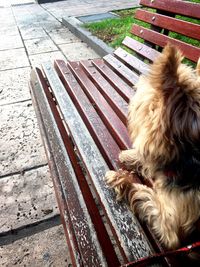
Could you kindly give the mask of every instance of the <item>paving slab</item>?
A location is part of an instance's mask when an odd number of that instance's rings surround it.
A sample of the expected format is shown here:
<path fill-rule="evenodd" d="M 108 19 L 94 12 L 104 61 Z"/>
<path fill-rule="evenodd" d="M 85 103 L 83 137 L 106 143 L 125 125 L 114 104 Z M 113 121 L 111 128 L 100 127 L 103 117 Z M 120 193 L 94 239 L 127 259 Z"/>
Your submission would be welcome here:
<path fill-rule="evenodd" d="M 54 51 L 57 51 L 58 49 L 57 47 L 49 37 L 41 37 L 43 38 L 39 38 L 27 40 L 24 41 L 26 48 L 29 54 L 29 55 L 43 53 Z"/>
<path fill-rule="evenodd" d="M 62 44 L 78 42 L 80 42 L 80 39 L 79 39 L 66 28 L 61 28 L 63 29 L 52 30 L 54 31 L 49 32 L 49 35 L 51 38 L 57 45 Z"/>
<path fill-rule="evenodd" d="M 36 27 L 38 28 L 28 25 L 30 26 L 25 26 L 20 28 L 20 30 L 22 37 L 24 40 L 36 38 L 47 37 L 47 35 L 43 28 L 41 27 Z"/>
<path fill-rule="evenodd" d="M 60 48 L 68 60 L 73 61 L 79 60 L 83 60 L 90 59 L 99 58 L 99 55 L 94 52 L 87 44 L 83 43 L 79 42 L 81 43 L 77 43 L 67 44 L 59 45 Z"/>
<path fill-rule="evenodd" d="M 68 267 L 72 266 L 71 263 L 68 250 L 66 244 L 65 238 L 62 226 L 55 226 L 42 232 L 37 233 L 33 235 L 16 241 L 9 245 L 1 246 L 0 249 L 0 266 L 5 267 L 3 266 L 9 267 L 18 266 L 49 267 Z"/>
<path fill-rule="evenodd" d="M 101 0 L 97 1 L 96 0 L 94 5 L 94 0 L 69 0 L 67 1 L 62 1 L 51 3 L 42 4 L 41 6 L 47 10 L 53 15 L 59 19 L 61 19 L 63 15 L 64 16 L 77 16 L 95 14 L 104 13 L 109 11 L 122 9 L 125 8 L 131 8 L 136 6 L 139 4 L 139 0 L 113 0 L 107 1 Z"/>
<path fill-rule="evenodd" d="M 18 35 L 19 34 L 18 27 L 16 26 L 6 26 L 2 27 L 1 25 L 0 30 L 0 35 L 3 36 L 5 35 L 6 36 Z"/>
<path fill-rule="evenodd" d="M 65 56 L 59 51 L 55 51 L 57 52 L 52 52 L 40 54 L 32 55 L 29 56 L 31 63 L 33 67 L 41 67 L 41 64 L 46 63 L 44 62 L 51 61 L 53 63 L 55 59 L 57 59 L 66 60 Z"/>
<path fill-rule="evenodd" d="M 35 223 L 49 218 L 58 215 L 59 211 L 56 203 L 53 185 L 47 166 L 44 166 L 27 172 L 2 178 L 0 178 L 0 204 L 1 209 L 0 218 L 0 233 L 2 233 Z"/>
<path fill-rule="evenodd" d="M 1 149 L 0 160 L 0 176 L 21 171 L 25 169 L 44 164 L 47 162 L 42 144 L 38 127 L 34 110 L 33 109 L 31 101 L 24 102 L 18 103 L 12 105 L 0 106 L 0 114 L 1 118 L 0 123 L 0 145 Z"/>
<path fill-rule="evenodd" d="M 5 36 L 1 39 L 0 46 L 0 50 L 5 50 L 17 48 L 22 48 L 24 47 L 22 41 L 21 37 L 20 37 L 19 33 L 16 35 L 10 35 L 12 36 L 4 35 Z"/>
<path fill-rule="evenodd" d="M 44 22 L 46 23 L 42 22 L 41 24 L 43 28 L 44 28 L 46 32 L 50 32 L 55 30 L 58 29 L 62 29 L 63 27 L 63 25 L 59 22 L 56 20 L 57 21 Z"/>
<path fill-rule="evenodd" d="M 13 69 L 15 68 L 26 67 L 30 66 L 26 53 L 24 48 L 18 48 L 20 49 L 15 49 L 0 51 L 0 71 L 3 70 Z"/>
<path fill-rule="evenodd" d="M 1 80 L 0 87 L 0 105 L 4 105 L 10 103 L 12 103 L 26 100 L 31 98 L 28 86 L 28 82 L 30 75 L 30 70 L 29 66 L 24 68 L 14 69 L 1 72 L 0 73 L 0 82 Z"/>

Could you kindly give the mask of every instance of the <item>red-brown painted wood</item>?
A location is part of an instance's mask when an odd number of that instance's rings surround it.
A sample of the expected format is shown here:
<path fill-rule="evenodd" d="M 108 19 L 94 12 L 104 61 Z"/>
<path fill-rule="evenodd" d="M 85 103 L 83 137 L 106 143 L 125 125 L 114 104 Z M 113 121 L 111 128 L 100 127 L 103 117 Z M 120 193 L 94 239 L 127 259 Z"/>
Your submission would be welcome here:
<path fill-rule="evenodd" d="M 144 234 L 133 214 L 131 214 L 124 203 L 118 204 L 114 198 L 113 192 L 106 187 L 103 178 L 108 167 L 105 161 L 102 157 L 93 140 L 78 113 L 76 107 L 66 91 L 51 65 L 52 64 L 45 64 L 44 69 L 53 93 L 57 102 L 60 111 L 72 138 L 76 146 L 79 156 L 82 160 L 89 176 L 103 205 L 107 212 L 106 213 L 117 236 L 119 245 L 125 252 L 129 259 L 136 258 L 149 254 L 151 250 Z M 57 164 L 65 163 L 65 161 L 61 159 Z M 41 106 L 43 102 L 39 97 Z M 96 266 L 95 264 L 90 266 Z M 58 150 L 60 154 L 59 147 Z"/>
<path fill-rule="evenodd" d="M 139 42 L 136 40 L 128 36 L 126 36 L 122 43 L 124 45 L 140 55 L 151 61 L 154 61 L 157 56 L 161 53 L 144 44 Z"/>
<path fill-rule="evenodd" d="M 129 139 L 126 127 L 118 117 L 102 95 L 94 85 L 83 70 L 79 63 L 75 62 L 69 62 L 68 65 L 71 70 L 86 94 L 92 103 L 94 104 L 97 111 L 100 115 L 105 124 L 108 128 L 113 136 L 120 147 L 122 149 L 126 148 L 127 147 L 131 147 L 130 139 Z"/>
<path fill-rule="evenodd" d="M 131 30 L 132 33 L 154 44 L 164 47 L 168 42 L 175 45 L 180 48 L 180 49 L 185 57 L 195 62 L 197 62 L 199 57 L 200 57 L 200 48 L 192 46 L 192 45 L 184 43 L 184 42 L 171 38 L 159 33 L 154 31 L 134 24 Z"/>
<path fill-rule="evenodd" d="M 176 0 L 152 0 L 154 1 L 148 0 L 141 0 L 140 3 L 140 5 L 162 10 L 171 12 L 171 13 L 184 15 L 187 16 L 194 18 L 200 19 L 200 5 L 196 3 L 192 3 L 188 1 Z"/>
<path fill-rule="evenodd" d="M 110 54 L 103 57 L 104 61 L 125 81 L 130 85 L 132 86 L 136 84 L 139 78 L 139 75 L 133 71 L 131 70 L 120 61 L 116 58 Z"/>
<path fill-rule="evenodd" d="M 84 70 L 88 75 L 88 76 L 99 90 L 109 104 L 126 126 L 128 111 L 128 106 L 127 102 L 123 99 L 111 85 L 101 74 L 95 67 L 91 62 L 91 61 L 86 60 L 84 61 L 79 62 L 84 69 Z"/>
<path fill-rule="evenodd" d="M 200 40 L 200 25 L 178 19 L 173 18 L 169 16 L 166 16 L 154 13 L 144 10 L 138 9 L 140 10 L 137 10 L 134 17 L 137 19 L 150 23 L 152 25 L 158 26 L 162 28 L 167 29 L 174 32 L 182 34 L 195 39 Z"/>
<path fill-rule="evenodd" d="M 130 98 L 134 95 L 134 92 L 133 87 L 130 86 L 123 80 L 111 69 L 106 65 L 103 59 L 94 59 L 93 61 L 92 59 L 92 64 L 96 67 L 103 76 L 116 90 L 119 94 L 120 95 L 124 98 L 126 102 L 129 102 Z"/>
<path fill-rule="evenodd" d="M 120 150 L 116 142 L 115 142 L 107 128 L 105 126 L 101 119 L 85 94 L 81 87 L 76 80 L 73 75 L 66 63 L 62 60 L 55 60 L 55 67 L 60 78 L 65 86 L 66 89 L 76 106 L 83 119 L 95 141 L 97 145 L 107 162 L 110 168 L 117 168 L 118 164 L 118 157 Z"/>
<path fill-rule="evenodd" d="M 129 67 L 132 69 L 133 69 L 139 73 L 140 74 L 147 74 L 149 69 L 149 66 L 145 63 L 136 57 L 132 55 L 123 49 L 119 47 L 119 48 L 114 51 L 114 55 L 123 62 Z"/>
<path fill-rule="evenodd" d="M 88 215 L 83 203 L 81 203 L 80 193 L 78 194 L 79 189 L 77 190 L 74 179 L 74 175 L 72 171 L 72 167 L 68 157 L 64 152 L 64 147 L 60 137 L 64 138 L 65 145 L 70 146 L 70 140 L 57 110 L 53 98 L 47 86 L 43 87 L 45 81 L 40 70 L 36 70 L 32 72 L 32 77 L 36 77 L 35 81 L 36 81 L 32 91 L 40 114 L 40 120 L 42 123 L 43 138 L 45 138 L 45 146 L 48 151 L 48 160 L 51 168 L 54 167 L 54 183 L 57 194 L 59 205 L 63 219 L 66 230 L 67 230 L 73 252 L 73 258 L 75 258 L 74 266 L 78 265 L 82 266 L 94 264 L 95 265 L 102 266 L 102 256 L 99 257 L 98 244 L 97 242 L 95 246 L 95 236 L 96 234 L 87 223 Z M 104 226 L 103 222 L 99 222 L 101 219 L 100 215 L 96 214 L 94 209 L 93 217 L 94 215 L 94 220 L 98 219 L 99 226 Z M 78 178 L 82 179 L 83 177 L 80 167 L 76 164 L 75 168 L 79 175 Z M 87 195 L 85 197 L 92 201 L 88 207 L 91 209 L 95 204 L 94 200 Z M 59 127 L 60 135 L 56 129 L 56 124 Z M 84 191 L 88 185 L 84 183 Z M 119 262 L 116 257 L 115 255 L 116 264 Z M 106 231 L 102 228 L 97 231 Z M 113 250 L 111 243 L 110 243 L 109 247 Z M 105 241 L 109 236 L 104 236 Z M 112 259 L 110 259 L 110 263 L 112 264 Z M 99 211 L 95 208 L 97 213 Z"/>

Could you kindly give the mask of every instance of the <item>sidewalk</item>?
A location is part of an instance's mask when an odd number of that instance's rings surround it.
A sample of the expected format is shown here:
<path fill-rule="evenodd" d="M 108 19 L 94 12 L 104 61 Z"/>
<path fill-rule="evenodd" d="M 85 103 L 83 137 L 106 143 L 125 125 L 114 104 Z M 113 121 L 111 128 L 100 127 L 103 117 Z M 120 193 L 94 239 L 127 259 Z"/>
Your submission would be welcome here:
<path fill-rule="evenodd" d="M 103 0 L 96 2 L 89 0 L 85 1 L 71 0 L 39 5 L 35 4 L 17 5 L 18 3 L 29 2 L 13 0 L 16 5 L 12 6 L 2 7 L 0 2 L 0 45 L 0 145 L 0 204 L 1 208 L 0 217 L 0 266 L 70 266 L 70 260 L 62 227 L 60 223 L 59 212 L 56 202 L 52 183 L 48 169 L 47 162 L 29 92 L 28 83 L 31 68 L 48 60 L 59 59 L 75 60 L 82 59 L 95 58 L 99 56 L 84 43 L 73 35 L 69 30 L 60 23 L 62 15 L 82 15 L 106 12 L 110 10 L 133 6 L 133 1 L 107 1 Z"/>

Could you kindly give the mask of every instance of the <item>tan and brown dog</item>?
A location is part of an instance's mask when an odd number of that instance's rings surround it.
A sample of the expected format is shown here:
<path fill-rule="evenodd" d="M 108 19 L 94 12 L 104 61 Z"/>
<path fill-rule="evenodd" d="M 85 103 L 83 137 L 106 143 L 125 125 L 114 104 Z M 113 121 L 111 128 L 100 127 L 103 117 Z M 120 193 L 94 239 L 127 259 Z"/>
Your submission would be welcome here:
<path fill-rule="evenodd" d="M 109 171 L 106 175 L 106 180 L 109 185 L 117 191 L 118 198 L 126 198 L 130 204 L 131 209 L 138 214 L 139 218 L 148 223 L 154 232 L 165 247 L 171 249 L 179 247 L 181 243 L 193 231 L 200 216 L 200 60 L 195 71 L 187 65 L 181 63 L 183 58 L 181 52 L 175 47 L 168 44 L 161 55 L 157 58 L 150 68 L 148 75 L 140 77 L 139 81 L 136 86 L 137 92 L 129 104 L 128 126 L 130 137 L 133 145 L 131 150 L 122 151 L 119 157 L 120 162 L 126 166 L 127 170 Z M 152 188 L 132 182 L 130 172 L 140 173 L 144 177 L 151 180 L 153 184 Z"/>

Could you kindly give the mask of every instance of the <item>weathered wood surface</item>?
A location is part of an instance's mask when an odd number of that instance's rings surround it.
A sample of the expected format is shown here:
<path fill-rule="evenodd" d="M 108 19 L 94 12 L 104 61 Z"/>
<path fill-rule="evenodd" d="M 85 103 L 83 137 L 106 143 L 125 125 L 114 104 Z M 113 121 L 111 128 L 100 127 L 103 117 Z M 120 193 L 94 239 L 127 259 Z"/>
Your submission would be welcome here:
<path fill-rule="evenodd" d="M 44 80 L 42 86 L 41 81 L 41 72 L 39 77 L 38 71 L 32 71 L 32 90 L 36 104 L 42 126 L 45 141 L 45 147 L 50 165 L 51 169 L 53 172 L 54 185 L 56 188 L 57 197 L 65 227 L 68 234 L 69 242 L 74 255 L 72 258 L 74 262 L 77 266 L 107 266 L 107 265 L 97 238 L 95 235 L 94 227 L 89 215 L 78 184 L 74 170 L 72 166 L 61 137 L 61 135 L 58 129 L 51 109 L 47 100 L 47 98 L 43 90 L 41 89 L 44 85 Z M 39 99 L 41 103 L 38 103 Z"/>
<path fill-rule="evenodd" d="M 67 125 L 72 139 L 73 139 L 83 163 L 97 192 L 99 198 L 105 210 L 111 228 L 114 233 L 116 240 L 122 254 L 124 253 L 123 257 L 127 257 L 128 260 L 138 258 L 142 256 L 147 255 L 152 251 L 151 247 L 147 241 L 145 236 L 137 220 L 128 209 L 124 203 L 118 204 L 115 199 L 113 191 L 108 188 L 103 180 L 105 173 L 108 169 L 107 164 L 101 154 L 82 119 L 60 80 L 53 69 L 52 65 L 45 65 L 43 68 L 61 112 L 63 119 Z M 72 64 L 74 63 L 68 63 L 68 66 L 78 67 Z"/>
<path fill-rule="evenodd" d="M 110 168 L 117 168 L 118 156 L 120 149 L 116 142 L 114 140 L 110 133 L 96 111 L 93 104 L 92 105 L 79 84 L 76 80 L 69 68 L 65 62 L 58 59 L 55 63 L 56 70 L 64 85 L 66 89 L 80 113 L 82 118 L 87 126 L 97 145 L 101 151 L 106 160 L 109 164 Z M 107 141 L 105 144 L 105 139 Z M 94 126 L 98 125 L 98 127 Z"/>

